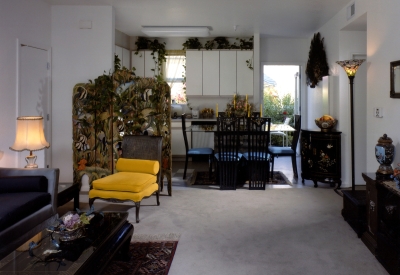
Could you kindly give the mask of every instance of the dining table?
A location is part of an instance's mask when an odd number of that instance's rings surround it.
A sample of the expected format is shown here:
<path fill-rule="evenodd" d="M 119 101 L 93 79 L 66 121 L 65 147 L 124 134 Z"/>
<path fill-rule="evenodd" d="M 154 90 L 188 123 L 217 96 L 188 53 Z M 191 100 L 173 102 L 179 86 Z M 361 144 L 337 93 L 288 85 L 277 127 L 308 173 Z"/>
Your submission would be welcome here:
<path fill-rule="evenodd" d="M 191 145 L 192 143 L 193 145 L 193 134 L 198 133 L 209 133 L 207 134 L 216 133 L 217 131 L 217 125 L 214 123 L 210 123 L 206 124 L 200 123 L 202 124 L 196 125 L 198 124 L 192 125 L 186 128 L 186 132 L 190 132 Z M 270 133 L 273 132 L 294 132 L 295 128 L 291 127 L 290 125 L 284 124 L 271 124 L 270 127 Z M 246 130 L 239 130 L 239 135 L 243 134 L 243 137 L 241 137 L 241 143 L 239 151 L 240 153 L 244 153 L 248 150 L 247 146 L 247 142 L 245 137 L 248 133 L 248 131 Z M 216 135 L 214 135 L 214 144 L 213 146 L 215 151 L 218 151 L 217 146 Z M 275 171 L 271 171 L 272 174 Z"/>
<path fill-rule="evenodd" d="M 217 132 L 217 125 L 213 124 L 205 124 L 203 125 L 192 125 L 186 128 L 186 132 Z M 285 124 L 271 124 L 270 128 L 270 132 L 280 132 L 278 131 L 285 132 L 294 132 L 295 130 L 292 126 Z M 240 131 L 238 132 L 243 132 L 243 135 L 247 134 L 247 133 L 246 129 L 245 131 Z"/>

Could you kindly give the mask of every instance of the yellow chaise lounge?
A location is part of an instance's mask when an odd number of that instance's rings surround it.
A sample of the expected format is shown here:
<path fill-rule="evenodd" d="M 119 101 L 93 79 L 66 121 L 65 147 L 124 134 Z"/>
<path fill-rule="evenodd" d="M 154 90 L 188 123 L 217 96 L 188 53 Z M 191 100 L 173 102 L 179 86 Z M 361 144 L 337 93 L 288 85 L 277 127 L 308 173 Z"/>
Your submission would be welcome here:
<path fill-rule="evenodd" d="M 116 167 L 117 172 L 111 175 L 93 181 L 89 195 L 89 205 L 92 206 L 95 199 L 100 199 L 113 202 L 122 202 L 131 201 L 135 203 L 136 209 L 136 222 L 139 223 L 139 213 L 141 200 L 155 194 L 157 199 L 157 205 L 160 205 L 159 200 L 159 184 L 161 177 L 160 165 L 161 159 L 162 137 L 136 136 L 125 136 L 122 143 L 123 156 L 117 160 Z"/>

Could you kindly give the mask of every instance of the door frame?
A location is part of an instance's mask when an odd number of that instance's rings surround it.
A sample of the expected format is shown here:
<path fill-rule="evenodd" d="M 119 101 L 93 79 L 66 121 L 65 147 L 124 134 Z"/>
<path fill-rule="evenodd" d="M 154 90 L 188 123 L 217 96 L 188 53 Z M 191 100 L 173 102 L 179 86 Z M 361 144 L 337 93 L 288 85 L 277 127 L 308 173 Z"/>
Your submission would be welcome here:
<path fill-rule="evenodd" d="M 17 66 L 16 79 L 16 107 L 15 120 L 21 113 L 21 108 L 20 106 L 21 100 L 21 47 L 22 45 L 38 49 L 47 51 L 47 79 L 48 77 L 47 86 L 47 101 L 46 101 L 48 113 L 43 115 L 43 120 L 45 127 L 45 136 L 46 140 L 50 143 L 50 147 L 44 150 L 45 160 L 45 168 L 52 168 L 52 146 L 51 148 L 52 140 L 52 99 L 51 97 L 52 93 L 51 89 L 52 75 L 51 64 L 52 49 L 42 45 L 38 45 L 35 43 L 30 43 L 27 41 L 23 41 L 17 38 L 16 45 L 17 49 L 16 62 Z M 19 163 L 20 158 L 18 156 L 16 162 L 19 167 L 25 166 L 21 163 Z"/>
<path fill-rule="evenodd" d="M 308 115 L 301 110 L 307 110 L 306 101 L 307 103 L 306 84 L 305 79 L 303 76 L 303 72 L 305 69 L 305 63 L 293 62 L 261 62 L 260 75 L 260 100 L 263 105 L 263 77 L 264 71 L 263 69 L 265 65 L 268 66 L 299 66 L 299 77 L 300 81 L 299 86 L 300 90 L 299 95 L 298 109 L 301 116 L 301 125 L 304 125 L 303 122 L 306 121 L 306 115 Z"/>

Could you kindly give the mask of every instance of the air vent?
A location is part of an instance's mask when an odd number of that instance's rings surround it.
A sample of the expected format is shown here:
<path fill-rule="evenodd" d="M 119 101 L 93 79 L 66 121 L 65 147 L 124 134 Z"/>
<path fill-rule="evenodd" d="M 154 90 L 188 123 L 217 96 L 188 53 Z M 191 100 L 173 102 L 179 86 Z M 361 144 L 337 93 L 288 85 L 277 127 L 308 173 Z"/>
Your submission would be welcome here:
<path fill-rule="evenodd" d="M 351 5 L 347 7 L 347 20 L 351 19 L 354 16 L 355 12 L 355 3 L 352 3 Z"/>

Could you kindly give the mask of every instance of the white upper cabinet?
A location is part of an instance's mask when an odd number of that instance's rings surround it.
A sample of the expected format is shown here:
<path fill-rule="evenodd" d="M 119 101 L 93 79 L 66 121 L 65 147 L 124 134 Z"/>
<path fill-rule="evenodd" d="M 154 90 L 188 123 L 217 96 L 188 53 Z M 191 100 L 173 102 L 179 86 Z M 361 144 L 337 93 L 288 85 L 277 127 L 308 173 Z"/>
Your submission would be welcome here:
<path fill-rule="evenodd" d="M 132 67 L 135 67 L 135 72 L 136 76 L 143 77 L 154 77 L 157 73 L 158 75 L 158 67 L 156 63 L 157 62 L 158 54 L 154 52 L 154 56 L 152 55 L 152 51 L 148 51 L 144 50 L 142 51 L 138 51 L 138 54 L 135 54 L 135 51 L 132 51 L 131 57 L 132 63 Z"/>
<path fill-rule="evenodd" d="M 131 55 L 132 67 L 134 67 L 136 76 L 143 77 L 144 77 L 144 67 L 145 69 L 144 53 L 143 51 L 139 51 L 136 55 L 134 50 L 133 52 L 132 50 Z"/>
<path fill-rule="evenodd" d="M 202 95 L 203 87 L 203 79 L 202 75 L 203 61 L 203 51 L 195 51 L 186 51 L 186 93 L 189 97 L 189 95 Z"/>
<path fill-rule="evenodd" d="M 219 95 L 219 79 L 220 81 L 219 72 L 220 72 L 219 67 L 219 51 L 203 51 L 203 70 L 202 68 L 203 76 L 203 96 L 206 95 Z"/>
<path fill-rule="evenodd" d="M 253 70 L 248 67 L 246 62 L 247 60 L 251 60 L 251 64 L 253 64 L 253 51 L 237 51 L 237 67 L 236 65 L 237 74 L 236 72 L 237 78 L 237 84 L 236 82 L 237 87 L 236 89 L 237 93 L 243 95 L 247 94 L 249 95 L 253 95 Z"/>
<path fill-rule="evenodd" d="M 248 67 L 246 61 L 250 59 L 253 63 L 253 51 L 245 50 L 214 50 L 206 51 L 188 50 L 186 53 L 186 92 L 188 96 L 193 95 L 214 96 L 230 96 L 236 93 L 243 95 L 253 96 L 253 70 Z"/>
<path fill-rule="evenodd" d="M 130 52 L 129 50 L 116 45 L 115 46 L 115 54 L 118 55 L 119 60 L 120 58 L 120 63 L 121 67 L 125 67 L 129 69 L 130 69 Z"/>
<path fill-rule="evenodd" d="M 123 58 L 121 63 L 122 67 L 124 67 L 128 69 L 131 69 L 130 60 L 131 56 L 130 54 L 130 50 L 123 48 L 122 49 L 122 56 Z"/>
<path fill-rule="evenodd" d="M 220 51 L 220 87 L 219 94 L 222 95 L 233 95 L 236 91 L 236 51 Z"/>

